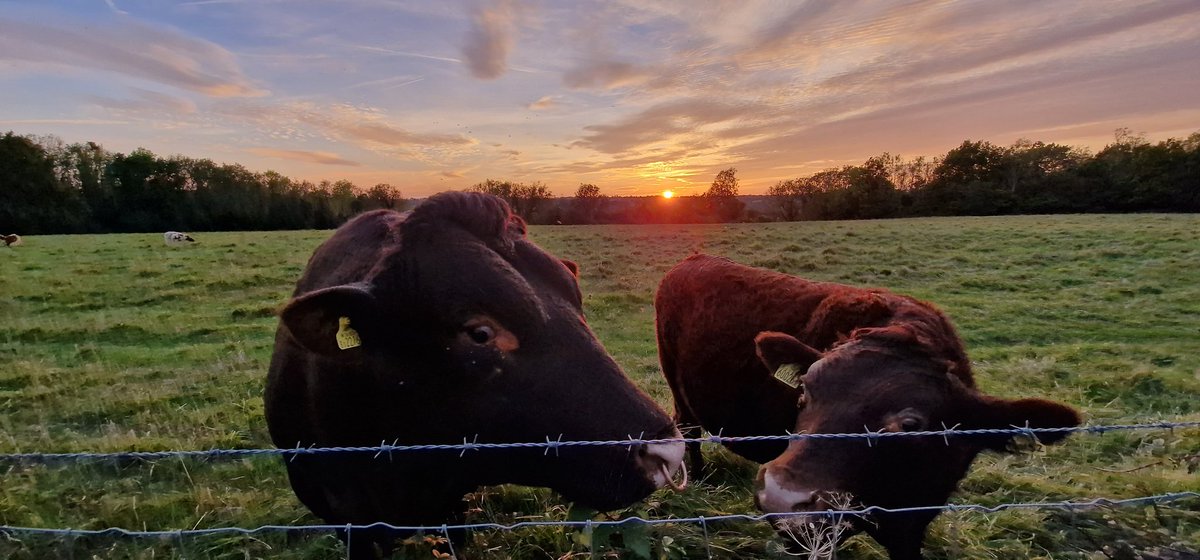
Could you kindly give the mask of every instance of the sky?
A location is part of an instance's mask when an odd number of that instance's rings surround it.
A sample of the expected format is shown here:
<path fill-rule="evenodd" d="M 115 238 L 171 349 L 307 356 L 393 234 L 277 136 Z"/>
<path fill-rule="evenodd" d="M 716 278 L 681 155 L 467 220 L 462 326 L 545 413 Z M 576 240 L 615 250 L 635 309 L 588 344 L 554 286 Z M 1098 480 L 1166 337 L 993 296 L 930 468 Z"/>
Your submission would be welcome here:
<path fill-rule="evenodd" d="M 363 187 L 388 182 L 413 198 L 468 186 L 489 178 L 543 183 L 558 196 L 571 196 L 580 183 L 595 183 L 604 194 L 702 193 L 721 169 L 735 166 L 743 194 L 762 194 L 771 184 L 888 152 L 907 157 L 940 155 L 970 138 L 1008 145 L 1021 137 L 1100 150 L 1122 126 L 1155 141 L 1200 132 L 1200 1 L 1059 0 L 947 1 L 883 0 L 756 1 L 362 0 L 140 0 L 0 1 L 0 131 L 58 136 L 67 142 L 96 141 L 112 152 L 145 147 L 160 155 L 183 154 L 314 181 L 348 179 Z"/>

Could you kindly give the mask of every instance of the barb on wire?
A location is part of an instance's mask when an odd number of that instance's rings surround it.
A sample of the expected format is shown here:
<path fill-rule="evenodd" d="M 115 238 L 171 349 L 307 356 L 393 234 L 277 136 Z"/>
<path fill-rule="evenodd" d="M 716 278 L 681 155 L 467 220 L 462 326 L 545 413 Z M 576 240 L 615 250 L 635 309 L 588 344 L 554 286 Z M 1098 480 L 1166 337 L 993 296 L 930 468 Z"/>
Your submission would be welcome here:
<path fill-rule="evenodd" d="M 1098 498 L 1082 501 L 1039 502 L 1029 503 L 1006 503 L 990 506 L 975 504 L 955 504 L 899 508 L 872 506 L 859 509 L 784 513 L 750 514 L 673 518 L 652 518 L 630 517 L 618 520 L 542 521 L 523 521 L 510 524 L 486 523 L 428 526 L 402 526 L 381 522 L 359 525 L 352 524 L 296 525 L 265 525 L 254 528 L 229 527 L 183 530 L 134 530 L 113 527 L 93 530 L 26 527 L 0 525 L 0 534 L 37 534 L 61 536 L 120 536 L 129 537 L 200 536 L 224 534 L 252 535 L 273 532 L 288 532 L 384 529 L 396 531 L 423 532 L 444 532 L 452 530 L 495 530 L 506 531 L 535 527 L 559 527 L 592 528 L 604 526 L 618 526 L 630 523 L 656 525 L 702 523 L 706 530 L 709 523 L 725 521 L 747 521 L 754 522 L 793 516 L 824 517 L 859 516 L 883 513 L 896 514 L 937 511 L 967 511 L 991 513 L 1015 509 L 1060 509 L 1073 510 L 1095 508 L 1168 503 L 1200 498 L 1199 492 L 1178 492 L 1124 499 Z"/>
<path fill-rule="evenodd" d="M 866 439 L 871 446 L 883 439 L 901 437 L 937 437 L 946 438 L 950 436 L 961 437 L 1004 435 L 1068 434 L 1077 433 L 1100 434 L 1117 431 L 1188 428 L 1200 428 L 1200 421 L 1183 421 L 1112 425 L 1094 425 L 1054 428 L 1039 428 L 1021 427 L 986 429 L 956 429 L 952 427 L 941 430 L 904 432 L 871 431 L 854 433 L 789 433 L 773 435 L 738 436 L 724 436 L 719 432 L 706 437 L 682 438 L 591 440 L 563 441 L 561 433 L 555 440 L 546 435 L 545 441 L 498 443 L 472 442 L 441 444 L 425 444 L 362 446 L 304 447 L 299 444 L 293 448 L 223 449 L 110 452 L 24 453 L 0 453 L 0 461 L 16 461 L 39 462 L 94 459 L 123 460 L 139 459 L 146 460 L 180 457 L 233 458 L 261 455 L 278 455 L 294 460 L 297 456 L 327 454 L 401 452 L 456 451 L 494 449 L 543 449 L 547 455 L 552 448 L 556 453 L 563 447 L 624 446 L 672 443 L 719 443 L 821 439 Z"/>

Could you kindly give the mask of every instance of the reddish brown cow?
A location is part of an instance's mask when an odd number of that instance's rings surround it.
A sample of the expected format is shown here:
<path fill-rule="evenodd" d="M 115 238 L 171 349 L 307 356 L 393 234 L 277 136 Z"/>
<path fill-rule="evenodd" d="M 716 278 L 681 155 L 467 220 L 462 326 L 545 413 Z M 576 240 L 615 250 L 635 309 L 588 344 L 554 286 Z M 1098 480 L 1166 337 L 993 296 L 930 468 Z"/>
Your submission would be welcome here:
<path fill-rule="evenodd" d="M 686 435 L 697 435 L 699 428 L 727 436 L 781 434 L 788 430 L 809 433 L 861 433 L 865 431 L 912 431 L 1030 426 L 1037 428 L 1070 427 L 1081 422 L 1076 410 L 1042 399 L 1007 400 L 982 394 L 976 387 L 962 341 L 945 315 L 928 303 L 880 289 L 865 289 L 806 280 L 705 255 L 694 255 L 675 267 L 662 279 L 656 298 L 658 345 L 663 372 L 674 394 L 676 419 Z M 814 439 L 779 442 L 726 444 L 731 451 L 764 465 L 758 475 L 756 501 L 764 513 L 830 510 L 835 496 L 852 496 L 856 506 L 906 507 L 944 505 L 978 452 L 987 449 L 1005 451 L 1012 437 L 972 437 L 882 437 L 870 446 L 862 439 Z M 937 513 L 933 513 L 877 515 L 854 523 L 886 547 L 893 559 L 919 559 L 925 529 Z M 801 516 L 776 522 L 784 533 L 807 521 Z M 694 473 L 701 467 L 698 445 L 690 450 Z M 1061 440 L 1065 434 L 1041 435 L 1044 444 Z M 796 375 L 771 375 L 784 365 Z"/>

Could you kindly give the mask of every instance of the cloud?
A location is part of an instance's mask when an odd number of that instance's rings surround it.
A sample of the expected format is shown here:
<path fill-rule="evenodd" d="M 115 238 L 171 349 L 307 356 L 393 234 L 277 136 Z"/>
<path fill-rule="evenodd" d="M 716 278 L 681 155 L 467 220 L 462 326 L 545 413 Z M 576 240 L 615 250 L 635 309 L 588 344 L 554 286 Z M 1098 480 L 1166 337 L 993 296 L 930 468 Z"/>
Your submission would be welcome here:
<path fill-rule="evenodd" d="M 129 124 L 130 121 L 109 119 L 19 119 L 15 120 L 0 120 L 0 123 L 5 123 L 11 125 L 92 125 L 105 126 Z"/>
<path fill-rule="evenodd" d="M 783 17 L 770 22 L 764 28 L 751 35 L 751 43 L 738 55 L 751 59 L 774 58 L 788 51 L 797 51 L 797 47 L 814 39 L 813 35 L 841 8 L 853 5 L 849 0 L 840 2 L 805 2 L 800 4 L 790 13 Z"/>
<path fill-rule="evenodd" d="M 740 118 L 751 116 L 764 108 L 754 103 L 733 103 L 697 98 L 687 98 L 656 105 L 612 125 L 593 125 L 585 127 L 587 134 L 574 144 L 609 154 L 625 153 L 679 136 L 693 136 L 700 133 L 699 129 L 706 125 L 734 121 Z"/>
<path fill-rule="evenodd" d="M 254 154 L 266 157 L 283 159 L 328 165 L 355 166 L 361 166 L 361 163 L 343 158 L 334 153 L 318 151 L 288 150 L 275 149 L 271 148 L 249 148 L 247 151 Z"/>
<path fill-rule="evenodd" d="M 181 2 L 176 6 L 185 7 L 212 5 L 249 4 L 253 3 L 256 4 L 279 3 L 288 1 L 290 0 L 195 0 L 193 1 Z"/>
<path fill-rule="evenodd" d="M 477 5 L 473 10 L 471 23 L 462 53 L 469 70 L 474 77 L 487 80 L 495 79 L 503 75 L 508 67 L 507 59 L 514 43 L 513 37 L 516 6 L 512 0 L 501 0 L 488 7 Z"/>
<path fill-rule="evenodd" d="M 169 27 L 154 27 L 126 20 L 109 26 L 97 23 L 80 24 L 58 21 L 48 24 L 0 18 L 0 61 L 4 60 L 24 63 L 61 65 L 87 71 L 104 71 L 141 79 L 214 97 L 246 97 L 266 95 L 264 91 L 254 85 L 243 75 L 232 53 L 214 43 L 185 35 Z"/>
<path fill-rule="evenodd" d="M 464 135 L 427 132 L 414 132 L 395 125 L 388 121 L 379 109 L 342 103 L 322 104 L 310 102 L 295 101 L 276 105 L 255 103 L 228 103 L 215 106 L 212 110 L 225 116 L 256 123 L 261 128 L 266 127 L 282 131 L 289 131 L 288 137 L 298 137 L 295 131 L 302 128 L 312 130 L 330 140 L 349 141 L 363 148 L 385 152 L 391 149 L 411 150 L 416 149 L 439 149 L 468 147 L 477 144 L 476 140 Z"/>
<path fill-rule="evenodd" d="M 546 95 L 528 105 L 527 108 L 531 110 L 544 110 L 552 108 L 559 104 L 557 96 Z"/>
<path fill-rule="evenodd" d="M 905 48 L 891 50 L 877 59 L 825 82 L 822 87 L 852 90 L 866 86 L 880 87 L 985 72 L 990 68 L 1002 69 L 1029 65 L 1039 54 L 1062 58 L 1070 54 L 1069 49 L 1086 47 L 1089 42 L 1184 16 L 1200 14 L 1200 7 L 1193 3 L 1180 2 L 1125 7 L 1119 4 L 1114 11 L 1100 11 L 1033 22 L 1012 18 L 1009 10 L 980 12 L 970 11 L 970 28 L 965 20 L 968 11 L 944 13 L 913 30 L 916 36 L 929 37 Z M 975 41 L 968 40 L 967 34 L 977 36 Z M 1105 56 L 1120 56 L 1119 51 Z"/>
<path fill-rule="evenodd" d="M 570 89 L 595 89 L 606 90 L 632 86 L 647 85 L 653 90 L 673 84 L 675 80 L 674 74 L 661 68 L 611 60 L 586 60 L 563 74 L 563 84 Z"/>
<path fill-rule="evenodd" d="M 461 64 L 463 60 L 455 58 L 438 56 L 402 51 L 380 47 L 364 45 L 349 45 L 349 48 L 365 51 L 394 56 L 423 59 L 440 61 Z"/>
<path fill-rule="evenodd" d="M 110 10 L 115 13 L 121 15 L 128 15 L 127 11 L 122 10 L 116 6 L 114 0 L 105 0 L 106 3 Z"/>
<path fill-rule="evenodd" d="M 174 114 L 192 114 L 197 112 L 197 105 L 189 99 L 173 96 L 159 92 L 137 88 L 131 88 L 138 98 L 134 99 L 116 99 L 99 96 L 91 97 L 93 103 L 102 107 L 119 111 L 128 111 L 138 113 L 143 113 L 151 111 L 159 111 Z"/>
<path fill-rule="evenodd" d="M 440 171 L 439 175 L 446 178 L 462 178 L 466 175 L 464 171 L 450 170 Z"/>
<path fill-rule="evenodd" d="M 349 90 L 363 88 L 376 88 L 384 90 L 394 89 L 425 80 L 424 76 L 402 75 L 392 77 L 361 82 L 346 86 L 345 89 Z"/>

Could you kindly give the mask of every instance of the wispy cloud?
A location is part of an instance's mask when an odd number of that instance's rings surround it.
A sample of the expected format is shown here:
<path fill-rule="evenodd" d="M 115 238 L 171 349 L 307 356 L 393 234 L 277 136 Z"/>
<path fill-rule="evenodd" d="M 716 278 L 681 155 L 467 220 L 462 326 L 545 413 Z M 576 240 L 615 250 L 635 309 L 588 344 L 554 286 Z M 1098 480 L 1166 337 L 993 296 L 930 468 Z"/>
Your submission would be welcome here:
<path fill-rule="evenodd" d="M 334 153 L 319 151 L 287 150 L 268 148 L 251 148 L 246 151 L 259 156 L 327 165 L 354 166 L 362 166 L 360 162 L 349 160 L 341 157 Z"/>
<path fill-rule="evenodd" d="M 762 105 L 747 103 L 742 104 L 695 98 L 688 98 L 658 104 L 614 124 L 592 125 L 584 128 L 588 133 L 575 144 L 609 154 L 628 153 L 682 136 L 698 138 L 703 135 L 702 128 L 708 125 L 733 122 L 741 118 L 751 117 L 763 109 Z"/>
<path fill-rule="evenodd" d="M 422 76 L 403 75 L 386 78 L 356 83 L 345 87 L 346 90 L 366 88 L 394 89 L 422 81 L 426 78 Z"/>
<path fill-rule="evenodd" d="M 137 99 L 116 99 L 99 96 L 92 97 L 93 102 L 99 106 L 120 111 L 130 111 L 142 113 L 149 111 L 162 111 L 175 114 L 194 114 L 197 110 L 196 104 L 192 100 L 140 88 L 131 88 Z"/>
<path fill-rule="evenodd" d="M 527 108 L 535 111 L 551 109 L 559 104 L 558 97 L 556 96 L 546 95 L 529 104 Z"/>
<path fill-rule="evenodd" d="M 513 33 L 516 5 L 513 0 L 499 0 L 488 6 L 481 4 L 475 6 L 472 11 L 470 27 L 462 49 L 462 54 L 471 73 L 476 78 L 488 80 L 495 79 L 503 75 L 508 68 L 508 56 L 514 45 Z"/>
<path fill-rule="evenodd" d="M 281 104 L 241 103 L 226 103 L 214 107 L 212 111 L 231 117 L 249 120 L 265 126 L 289 129 L 299 126 L 310 128 L 321 135 L 334 140 L 350 142 L 367 149 L 405 148 L 409 149 L 467 147 L 478 143 L 474 139 L 458 134 L 427 132 L 416 132 L 392 124 L 379 110 L 345 103 L 321 104 L 305 101 L 294 101 Z"/>
<path fill-rule="evenodd" d="M 105 126 L 129 124 L 130 121 L 111 119 L 0 119 L 0 123 L 8 125 L 86 125 Z"/>
<path fill-rule="evenodd" d="M 397 50 L 380 47 L 365 45 L 350 45 L 349 47 L 354 49 L 381 54 L 413 58 L 425 59 L 462 64 L 463 60 L 457 58 L 431 55 Z"/>
<path fill-rule="evenodd" d="M 23 63 L 64 65 L 83 71 L 108 71 L 216 97 L 245 97 L 265 95 L 265 91 L 251 83 L 241 71 L 233 55 L 227 50 L 214 43 L 186 35 L 167 27 L 154 27 L 134 22 L 121 22 L 110 25 L 70 25 L 65 22 L 46 24 L 0 18 L 0 60 Z"/>
<path fill-rule="evenodd" d="M 106 4 L 112 12 L 121 15 L 128 15 L 127 11 L 122 10 L 116 6 L 114 0 L 105 0 Z"/>
<path fill-rule="evenodd" d="M 194 0 L 180 3 L 177 5 L 185 7 L 192 6 L 216 5 L 233 4 L 260 4 L 285 2 L 289 0 Z"/>
<path fill-rule="evenodd" d="M 645 86 L 652 89 L 656 89 L 670 85 L 675 81 L 674 73 L 663 68 L 658 68 L 621 61 L 609 60 L 586 60 L 563 74 L 563 84 L 570 89 L 596 89 L 605 90 L 633 86 Z"/>

